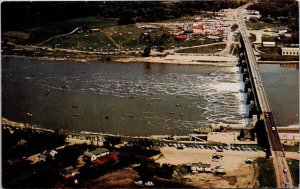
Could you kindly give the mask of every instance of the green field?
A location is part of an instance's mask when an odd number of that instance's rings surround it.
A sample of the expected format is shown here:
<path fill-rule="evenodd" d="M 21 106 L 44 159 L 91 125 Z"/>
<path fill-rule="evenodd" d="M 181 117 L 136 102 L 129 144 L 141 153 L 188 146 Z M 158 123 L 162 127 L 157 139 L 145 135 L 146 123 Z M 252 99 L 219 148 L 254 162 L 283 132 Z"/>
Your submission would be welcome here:
<path fill-rule="evenodd" d="M 260 187 L 261 188 L 265 187 L 270 188 L 274 188 L 276 187 L 275 172 L 272 161 L 271 159 L 261 158 L 257 158 L 256 161 L 259 170 L 258 171 L 258 176 Z"/>
<path fill-rule="evenodd" d="M 259 30 L 268 28 L 272 28 L 280 26 L 278 24 L 274 24 L 268 23 L 261 21 L 254 22 L 248 21 L 245 22 L 246 24 L 247 29 L 252 30 Z"/>
<path fill-rule="evenodd" d="M 286 159 L 288 160 L 287 161 L 291 174 L 292 178 L 296 187 L 297 186 L 299 185 L 299 160 Z"/>
<path fill-rule="evenodd" d="M 61 37 L 55 38 L 42 45 L 44 45 L 49 46 L 54 48 L 55 47 L 72 49 L 81 50 L 86 50 L 93 51 L 93 49 L 103 49 L 103 50 L 107 49 L 116 48 L 116 47 L 110 39 L 102 32 L 94 33 L 94 34 L 84 32 L 86 33 L 78 33 Z"/>
<path fill-rule="evenodd" d="M 214 45 L 202 47 L 191 48 L 187 49 L 179 50 L 176 52 L 181 53 L 197 53 L 201 54 L 214 53 L 221 51 L 220 49 L 222 49 L 223 50 L 226 46 L 226 44 L 217 44 L 219 45 Z"/>

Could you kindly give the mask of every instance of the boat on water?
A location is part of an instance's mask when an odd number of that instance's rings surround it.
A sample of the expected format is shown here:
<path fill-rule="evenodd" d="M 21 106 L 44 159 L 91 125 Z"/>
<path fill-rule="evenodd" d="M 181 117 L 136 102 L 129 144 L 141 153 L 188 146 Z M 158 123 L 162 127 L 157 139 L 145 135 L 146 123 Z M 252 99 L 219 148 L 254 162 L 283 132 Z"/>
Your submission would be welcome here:
<path fill-rule="evenodd" d="M 32 113 L 27 112 L 27 114 L 26 112 L 27 117 L 32 117 Z"/>
<path fill-rule="evenodd" d="M 74 116 L 79 116 L 79 114 L 77 113 L 75 114 L 72 115 Z"/>

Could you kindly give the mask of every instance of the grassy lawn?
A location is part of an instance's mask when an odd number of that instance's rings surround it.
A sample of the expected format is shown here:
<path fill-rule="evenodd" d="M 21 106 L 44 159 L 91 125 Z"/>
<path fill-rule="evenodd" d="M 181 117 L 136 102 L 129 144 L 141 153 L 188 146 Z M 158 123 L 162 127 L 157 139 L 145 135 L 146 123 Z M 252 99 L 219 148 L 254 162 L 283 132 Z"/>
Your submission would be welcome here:
<path fill-rule="evenodd" d="M 259 170 L 258 171 L 258 176 L 260 187 L 261 188 L 263 187 L 274 188 L 276 187 L 275 172 L 273 165 L 273 163 L 271 159 L 259 158 L 257 158 L 256 161 Z"/>
<path fill-rule="evenodd" d="M 223 50 L 226 46 L 226 44 L 220 44 L 216 45 L 213 45 L 204 47 L 200 47 L 185 49 L 177 51 L 179 53 L 197 53 L 201 54 L 214 53 L 221 51 L 220 49 L 222 49 Z"/>
<path fill-rule="evenodd" d="M 262 41 L 278 41 L 278 37 L 274 36 L 271 36 L 263 34 L 262 37 Z"/>
<path fill-rule="evenodd" d="M 295 146 L 287 146 L 283 145 L 284 150 L 287 151 L 294 152 L 298 152 L 299 150 L 299 145 Z"/>
<path fill-rule="evenodd" d="M 297 186 L 299 185 L 299 160 L 297 160 L 287 159 L 287 161 L 289 168 L 290 169 L 292 178 L 296 187 Z"/>
<path fill-rule="evenodd" d="M 53 47 L 57 44 L 59 44 L 60 45 L 56 47 L 62 48 L 65 48 L 81 50 L 88 50 L 93 51 L 93 49 L 97 49 L 103 48 L 103 50 L 112 48 L 116 48 L 116 47 L 108 37 L 102 32 L 98 32 L 93 34 L 91 33 L 78 33 L 61 37 L 55 38 L 51 40 L 44 44 L 45 45 Z"/>
<path fill-rule="evenodd" d="M 257 47 L 259 51 L 264 52 L 262 53 L 270 54 L 279 55 L 279 49 L 281 48 L 277 47 Z"/>
<path fill-rule="evenodd" d="M 261 21 L 254 22 L 248 21 L 245 22 L 246 24 L 247 29 L 252 30 L 259 30 L 269 28 L 277 27 L 279 26 L 278 24 L 274 24 L 268 23 Z"/>

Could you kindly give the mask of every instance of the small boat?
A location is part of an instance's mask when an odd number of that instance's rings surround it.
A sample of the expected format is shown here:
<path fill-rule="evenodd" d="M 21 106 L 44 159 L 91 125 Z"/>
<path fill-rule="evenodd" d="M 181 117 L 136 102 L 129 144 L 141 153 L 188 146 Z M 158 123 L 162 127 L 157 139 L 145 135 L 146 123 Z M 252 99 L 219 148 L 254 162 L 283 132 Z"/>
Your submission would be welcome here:
<path fill-rule="evenodd" d="M 27 114 L 26 112 L 27 117 L 32 117 L 32 113 L 27 112 Z"/>
<path fill-rule="evenodd" d="M 74 116 L 79 116 L 79 114 L 77 113 L 75 114 L 72 115 Z"/>
<path fill-rule="evenodd" d="M 128 115 L 128 117 L 132 118 L 134 116 L 132 115 Z"/>
<path fill-rule="evenodd" d="M 106 119 L 109 119 L 109 117 L 107 116 L 103 117 Z"/>
<path fill-rule="evenodd" d="M 132 96 L 127 97 L 130 99 L 131 99 L 135 98 Z"/>
<path fill-rule="evenodd" d="M 169 112 L 169 114 L 174 114 L 174 112 Z"/>
<path fill-rule="evenodd" d="M 25 77 L 25 80 L 31 80 L 33 78 L 29 77 Z"/>
<path fill-rule="evenodd" d="M 181 114 L 180 112 L 180 116 L 183 116 L 182 112 Z"/>
<path fill-rule="evenodd" d="M 176 107 L 182 106 L 180 104 L 176 104 Z"/>
<path fill-rule="evenodd" d="M 74 108 L 78 108 L 78 106 L 76 105 L 71 106 Z"/>

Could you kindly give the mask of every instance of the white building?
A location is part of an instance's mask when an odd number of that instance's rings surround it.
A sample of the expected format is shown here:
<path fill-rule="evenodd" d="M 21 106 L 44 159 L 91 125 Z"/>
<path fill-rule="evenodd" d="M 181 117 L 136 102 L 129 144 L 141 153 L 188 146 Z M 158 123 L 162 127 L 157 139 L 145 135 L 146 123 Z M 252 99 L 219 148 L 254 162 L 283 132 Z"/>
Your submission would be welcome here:
<path fill-rule="evenodd" d="M 285 47 L 281 47 L 280 52 L 281 55 L 284 56 L 299 56 L 299 48 Z"/>

